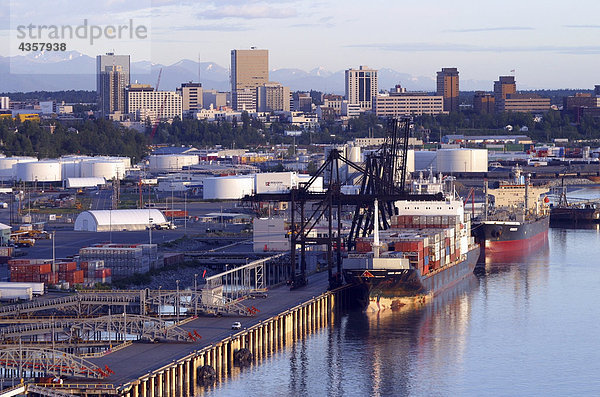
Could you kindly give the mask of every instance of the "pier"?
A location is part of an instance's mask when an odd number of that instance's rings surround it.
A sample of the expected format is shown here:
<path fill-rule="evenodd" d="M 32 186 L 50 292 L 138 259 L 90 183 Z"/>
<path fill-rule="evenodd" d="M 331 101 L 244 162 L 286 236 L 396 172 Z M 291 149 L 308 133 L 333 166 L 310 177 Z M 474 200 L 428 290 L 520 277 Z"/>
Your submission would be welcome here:
<path fill-rule="evenodd" d="M 164 328 L 164 339 L 170 343 L 154 343 L 147 339 L 123 343 L 107 354 L 89 354 L 84 360 L 87 370 L 96 371 L 93 376 L 69 375 L 62 385 L 33 385 L 29 392 L 41 394 L 45 391 L 50 395 L 102 395 L 174 397 L 192 396 L 195 390 L 203 384 L 217 382 L 231 375 L 236 366 L 260 362 L 263 358 L 331 323 L 337 311 L 346 304 L 348 289 L 344 287 L 328 292 L 328 278 L 325 272 L 310 275 L 308 285 L 291 291 L 284 283 L 270 289 L 266 297 L 246 298 L 240 302 L 252 308 L 253 315 L 189 316 L 174 324 L 175 331 Z M 242 326 L 240 330 L 232 330 L 232 324 L 238 320 Z M 244 363 L 237 362 L 239 352 L 244 353 Z M 230 272 L 223 280 L 238 280 Z M 160 326 L 152 336 L 158 338 L 161 331 Z M 257 274 L 252 273 L 252 281 L 259 281 Z M 127 314 L 133 322 L 136 315 Z M 185 335 L 194 336 L 186 340 Z M 238 293 L 239 287 L 231 292 Z M 13 373 L 18 376 L 18 368 Z M 15 344 L 14 351 L 20 347 Z"/>

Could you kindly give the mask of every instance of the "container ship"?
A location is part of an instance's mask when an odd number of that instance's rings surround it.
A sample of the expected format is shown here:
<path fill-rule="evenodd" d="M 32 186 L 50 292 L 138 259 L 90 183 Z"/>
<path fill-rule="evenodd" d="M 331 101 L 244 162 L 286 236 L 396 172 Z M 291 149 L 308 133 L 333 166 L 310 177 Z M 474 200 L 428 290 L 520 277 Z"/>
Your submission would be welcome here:
<path fill-rule="evenodd" d="M 357 304 L 369 311 L 380 311 L 386 309 L 406 309 L 419 307 L 439 292 L 472 275 L 481 250 L 470 234 L 470 221 L 469 214 L 465 213 L 463 202 L 455 194 L 452 186 L 452 195 L 445 195 L 441 200 L 423 201 L 402 200 L 393 202 L 397 215 L 391 217 L 391 227 L 383 231 L 378 230 L 379 220 L 375 219 L 373 236 L 356 239 L 356 250 L 347 254 L 343 262 L 344 276 L 347 282 L 355 284 L 354 295 Z M 439 180 L 431 175 L 429 180 L 425 180 L 421 177 L 413 183 L 413 192 L 437 193 L 436 189 L 442 190 L 441 175 Z M 373 214 L 378 217 L 379 212 L 377 207 Z"/>
<path fill-rule="evenodd" d="M 547 239 L 549 227 L 549 216 L 548 197 L 540 198 L 549 191 L 546 187 L 536 187 L 531 184 L 530 180 L 522 175 L 521 169 L 517 166 L 513 169 L 514 181 L 501 183 L 498 188 L 486 190 L 486 203 L 483 215 L 478 219 L 474 219 L 472 232 L 476 240 L 483 248 L 485 255 L 501 254 L 515 252 L 526 252 L 531 251 L 542 245 Z M 488 196 L 493 196 L 495 200 L 494 207 L 487 206 Z"/>

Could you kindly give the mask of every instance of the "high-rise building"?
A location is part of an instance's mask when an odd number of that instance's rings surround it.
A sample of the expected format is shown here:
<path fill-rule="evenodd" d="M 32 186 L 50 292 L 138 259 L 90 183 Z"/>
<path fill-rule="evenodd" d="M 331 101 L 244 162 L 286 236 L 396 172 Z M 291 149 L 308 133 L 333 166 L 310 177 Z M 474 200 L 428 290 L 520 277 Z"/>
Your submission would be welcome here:
<path fill-rule="evenodd" d="M 507 97 L 507 95 L 516 93 L 516 84 L 514 76 L 500 76 L 498 81 L 494 81 L 494 93 L 496 108 L 497 111 L 502 111 L 501 109 L 503 102 Z"/>
<path fill-rule="evenodd" d="M 184 114 L 188 113 L 192 113 L 197 111 L 203 108 L 203 94 L 202 83 L 197 83 L 190 82 L 186 83 L 182 83 L 180 87 L 175 90 L 182 98 L 182 110 Z"/>
<path fill-rule="evenodd" d="M 126 109 L 126 104 L 125 89 L 130 83 L 130 55 L 116 55 L 112 52 L 105 55 L 98 55 L 96 61 L 97 92 L 98 98 L 98 108 L 102 117 L 107 117 L 109 114 L 117 112 L 125 113 Z"/>
<path fill-rule="evenodd" d="M 361 65 L 359 69 L 349 69 L 345 71 L 345 97 L 349 105 L 359 105 L 361 110 L 364 111 L 372 109 L 373 105 L 373 99 L 377 96 L 378 88 L 377 70 L 369 68 Z"/>
<path fill-rule="evenodd" d="M 594 91 L 594 95 L 596 96 L 600 96 L 600 85 L 595 85 Z"/>
<path fill-rule="evenodd" d="M 261 112 L 284 111 L 290 111 L 290 89 L 276 82 L 270 82 L 257 88 L 257 95 L 258 111 Z"/>
<path fill-rule="evenodd" d="M 457 68 L 442 68 L 442 70 L 437 73 L 437 96 L 443 96 L 444 100 L 444 111 L 451 112 L 457 112 L 459 109 L 459 73 Z"/>
<path fill-rule="evenodd" d="M 495 98 L 492 94 L 482 91 L 476 91 L 474 96 L 473 103 L 473 107 L 474 111 L 480 114 L 485 113 L 495 113 Z"/>
<path fill-rule="evenodd" d="M 259 87 L 269 82 L 268 73 L 268 50 L 261 50 L 253 48 L 249 50 L 231 50 L 231 83 L 232 107 L 236 110 L 256 111 L 257 106 L 256 98 L 258 86 Z"/>

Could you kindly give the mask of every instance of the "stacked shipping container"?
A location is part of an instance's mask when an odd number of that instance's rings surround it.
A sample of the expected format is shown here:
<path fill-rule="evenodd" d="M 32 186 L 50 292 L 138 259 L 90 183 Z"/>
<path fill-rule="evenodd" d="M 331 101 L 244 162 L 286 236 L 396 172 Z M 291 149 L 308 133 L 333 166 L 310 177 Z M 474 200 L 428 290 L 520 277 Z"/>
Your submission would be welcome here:
<path fill-rule="evenodd" d="M 408 258 L 412 266 L 417 269 L 424 275 L 455 262 L 461 259 L 461 246 L 466 249 L 475 243 L 470 235 L 470 227 L 469 222 L 461 223 L 459 216 L 446 216 L 428 215 L 410 216 L 399 215 L 392 217 L 390 229 L 380 231 L 380 251 L 383 256 L 402 256 Z M 363 253 L 372 252 L 373 237 L 364 237 L 356 240 L 356 251 Z"/>

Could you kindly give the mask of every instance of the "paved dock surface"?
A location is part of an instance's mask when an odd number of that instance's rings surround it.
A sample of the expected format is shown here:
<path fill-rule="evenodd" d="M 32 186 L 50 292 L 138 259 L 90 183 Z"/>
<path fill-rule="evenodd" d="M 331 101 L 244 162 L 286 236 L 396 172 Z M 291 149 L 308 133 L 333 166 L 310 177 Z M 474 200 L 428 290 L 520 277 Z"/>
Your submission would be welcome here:
<path fill-rule="evenodd" d="M 327 271 L 310 276 L 308 286 L 292 291 L 286 285 L 270 290 L 267 298 L 250 299 L 241 302 L 249 307 L 253 306 L 260 310 L 255 316 L 247 317 L 224 316 L 220 317 L 198 317 L 180 327 L 191 332 L 195 330 L 203 337 L 196 342 L 186 343 L 135 343 L 130 346 L 100 358 L 88 360 L 102 368 L 106 365 L 115 373 L 98 383 L 110 383 L 118 386 L 136 380 L 146 374 L 173 362 L 195 351 L 220 341 L 239 331 L 230 330 L 232 323 L 239 320 L 242 324 L 242 329 L 250 327 L 311 299 L 325 292 L 328 286 Z"/>

